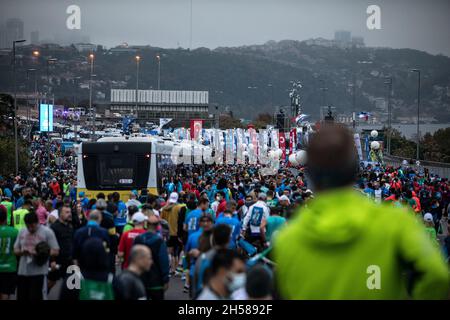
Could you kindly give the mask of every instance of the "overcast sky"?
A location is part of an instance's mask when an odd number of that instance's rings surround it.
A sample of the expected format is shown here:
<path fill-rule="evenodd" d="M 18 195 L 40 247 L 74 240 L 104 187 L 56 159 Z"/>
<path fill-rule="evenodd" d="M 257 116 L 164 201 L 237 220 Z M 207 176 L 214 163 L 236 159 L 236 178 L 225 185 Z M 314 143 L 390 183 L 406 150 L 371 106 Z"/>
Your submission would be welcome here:
<path fill-rule="evenodd" d="M 386 46 L 396 48 L 412 48 L 426 51 L 435 54 L 441 53 L 450 56 L 450 0 L 444 0 L 288 0 L 192 0 L 192 47 L 202 47 L 235 46 L 265 43 L 269 40 L 281 40 L 285 39 L 300 40 L 319 37 L 332 39 L 336 30 L 348 30 L 357 36 L 363 36 L 368 46 Z M 66 29 L 66 8 L 73 3 L 81 7 L 81 33 L 89 35 L 91 42 L 111 47 L 123 43 L 157 46 L 167 48 L 182 47 L 187 49 L 190 45 L 190 8 L 191 0 L 0 0 L 0 21 L 5 22 L 7 18 L 18 17 L 25 21 L 25 38 L 29 39 L 29 32 L 37 29 L 40 33 L 40 39 L 53 39 L 57 36 L 66 38 L 72 31 Z M 381 30 L 368 30 L 366 26 L 366 9 L 371 3 L 381 6 Z"/>

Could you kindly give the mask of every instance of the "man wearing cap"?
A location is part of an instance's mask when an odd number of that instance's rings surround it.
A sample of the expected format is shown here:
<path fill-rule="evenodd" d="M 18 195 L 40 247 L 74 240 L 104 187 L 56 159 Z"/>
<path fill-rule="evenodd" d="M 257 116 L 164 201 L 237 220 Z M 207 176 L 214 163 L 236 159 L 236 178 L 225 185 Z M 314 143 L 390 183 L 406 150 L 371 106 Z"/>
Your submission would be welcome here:
<path fill-rule="evenodd" d="M 172 192 L 169 197 L 167 205 L 162 208 L 161 213 L 161 219 L 166 220 L 169 226 L 169 238 L 167 242 L 167 245 L 169 249 L 169 252 L 172 258 L 171 261 L 171 273 L 175 273 L 179 263 L 178 258 L 179 254 L 179 250 L 181 246 L 181 241 L 178 236 L 178 226 L 180 223 L 180 210 L 182 206 L 178 204 L 178 195 L 176 192 Z"/>
<path fill-rule="evenodd" d="M 144 230 L 145 223 L 149 218 L 140 211 L 138 211 L 132 216 L 132 220 L 134 228 L 128 231 L 124 232 L 121 236 L 118 248 L 118 256 L 121 261 L 122 259 L 122 268 L 125 269 L 128 267 L 129 261 L 129 257 L 133 243 L 136 237 L 146 232 L 145 228 Z"/>
<path fill-rule="evenodd" d="M 267 219 L 270 215 L 270 210 L 266 203 L 267 197 L 265 193 L 259 193 L 258 197 L 258 201 L 250 207 L 244 219 L 242 227 L 242 232 L 244 236 L 247 230 L 249 231 L 247 237 L 248 241 L 256 246 L 261 247 L 261 224 L 263 219 Z"/>
<path fill-rule="evenodd" d="M 126 207 L 135 206 L 139 208 L 140 208 L 142 204 L 141 203 L 137 198 L 138 193 L 137 190 L 133 190 L 130 194 L 129 199 L 126 203 Z"/>

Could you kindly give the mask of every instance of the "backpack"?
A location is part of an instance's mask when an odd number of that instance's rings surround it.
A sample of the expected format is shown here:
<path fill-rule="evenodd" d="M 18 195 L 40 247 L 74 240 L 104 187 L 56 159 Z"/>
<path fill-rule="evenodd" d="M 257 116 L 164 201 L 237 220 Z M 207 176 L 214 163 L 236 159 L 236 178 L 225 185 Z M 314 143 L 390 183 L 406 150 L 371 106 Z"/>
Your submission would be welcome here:
<path fill-rule="evenodd" d="M 79 300 L 114 300 L 114 295 L 112 282 L 113 276 L 109 273 L 107 281 L 99 281 L 87 279 L 81 279 L 81 286 L 79 296 Z"/>

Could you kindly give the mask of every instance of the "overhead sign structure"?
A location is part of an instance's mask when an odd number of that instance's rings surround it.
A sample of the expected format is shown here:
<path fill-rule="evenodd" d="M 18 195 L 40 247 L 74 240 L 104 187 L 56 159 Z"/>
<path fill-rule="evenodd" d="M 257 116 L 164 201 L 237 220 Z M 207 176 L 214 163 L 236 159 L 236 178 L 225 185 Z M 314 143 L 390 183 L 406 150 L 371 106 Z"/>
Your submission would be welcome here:
<path fill-rule="evenodd" d="M 40 104 L 39 115 L 39 123 L 40 131 L 43 132 L 52 132 L 53 130 L 53 105 L 49 104 Z"/>

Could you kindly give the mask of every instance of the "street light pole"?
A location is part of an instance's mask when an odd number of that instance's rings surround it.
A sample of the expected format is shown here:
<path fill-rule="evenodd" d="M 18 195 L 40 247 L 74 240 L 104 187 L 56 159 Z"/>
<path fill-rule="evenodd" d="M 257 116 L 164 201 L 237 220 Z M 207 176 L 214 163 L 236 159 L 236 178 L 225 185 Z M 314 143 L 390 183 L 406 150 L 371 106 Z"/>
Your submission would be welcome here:
<path fill-rule="evenodd" d="M 391 154 L 391 145 L 392 125 L 392 114 L 391 105 L 392 85 L 392 80 L 393 82 L 392 76 L 388 76 L 390 77 L 387 77 L 387 81 L 384 83 L 388 85 L 388 94 L 387 99 L 388 119 L 388 126 L 387 145 L 387 151 L 390 156 Z"/>
<path fill-rule="evenodd" d="M 139 80 L 139 72 L 140 56 L 136 56 L 136 86 L 135 103 L 136 120 L 137 122 L 138 116 L 138 98 Z"/>
<path fill-rule="evenodd" d="M 91 53 L 89 56 L 90 62 L 90 71 L 89 90 L 89 110 L 91 114 L 92 128 L 91 136 L 91 140 L 94 141 L 95 131 L 95 116 L 96 116 L 94 111 L 92 108 L 92 82 L 94 63 L 94 58 L 95 58 L 94 54 Z"/>
<path fill-rule="evenodd" d="M 17 95 L 16 73 L 16 43 L 22 43 L 26 41 L 27 40 L 17 40 L 13 41 L 13 76 L 14 98 L 14 126 L 15 148 L 15 172 L 17 176 L 19 171 L 18 146 L 18 124 Z"/>
<path fill-rule="evenodd" d="M 322 121 L 324 117 L 323 116 L 323 109 L 326 105 L 326 91 L 329 89 L 325 87 L 325 81 L 322 79 L 318 80 L 322 83 L 322 87 L 321 85 L 320 89 L 322 92 L 322 106 L 320 108 L 320 120 Z"/>
<path fill-rule="evenodd" d="M 414 69 L 410 70 L 413 72 L 417 72 L 418 76 L 417 98 L 417 142 L 416 155 L 416 159 L 419 160 L 419 156 L 420 134 L 419 128 L 420 112 L 420 100 L 421 76 L 420 69 Z"/>
<path fill-rule="evenodd" d="M 159 91 L 160 89 L 160 68 L 161 62 L 160 55 L 158 55 L 156 56 L 158 63 L 158 78 L 157 87 Z"/>

